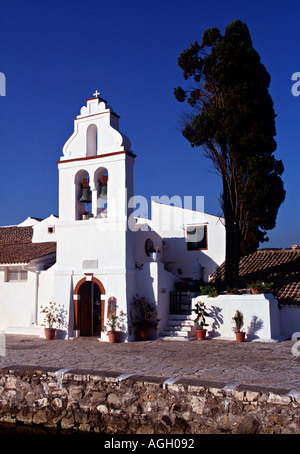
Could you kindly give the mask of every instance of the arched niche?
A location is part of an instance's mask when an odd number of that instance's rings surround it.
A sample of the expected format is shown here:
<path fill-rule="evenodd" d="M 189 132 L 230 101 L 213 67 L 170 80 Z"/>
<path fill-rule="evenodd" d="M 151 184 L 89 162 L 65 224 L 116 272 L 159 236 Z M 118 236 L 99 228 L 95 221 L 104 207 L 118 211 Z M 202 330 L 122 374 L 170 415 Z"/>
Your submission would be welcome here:
<path fill-rule="evenodd" d="M 107 306 L 107 318 L 109 318 L 113 315 L 116 315 L 117 307 L 117 299 L 115 297 L 111 297 L 108 299 Z"/>
<path fill-rule="evenodd" d="M 109 188 L 109 179 L 108 170 L 104 167 L 100 167 L 95 171 L 94 176 L 94 184 L 97 190 L 97 209 L 96 218 L 103 218 L 107 217 L 108 213 L 108 207 L 107 200 Z"/>
<path fill-rule="evenodd" d="M 92 212 L 91 205 L 92 200 L 91 199 L 91 193 L 89 184 L 90 180 L 89 174 L 87 170 L 82 169 L 77 172 L 75 176 L 75 182 L 74 180 L 75 190 L 75 220 L 83 219 L 83 213 L 84 211 L 90 214 Z M 90 199 L 90 202 L 86 201 Z"/>
<path fill-rule="evenodd" d="M 98 147 L 98 130 L 96 124 L 92 124 L 88 126 L 86 134 L 86 156 L 95 156 L 97 155 Z"/>

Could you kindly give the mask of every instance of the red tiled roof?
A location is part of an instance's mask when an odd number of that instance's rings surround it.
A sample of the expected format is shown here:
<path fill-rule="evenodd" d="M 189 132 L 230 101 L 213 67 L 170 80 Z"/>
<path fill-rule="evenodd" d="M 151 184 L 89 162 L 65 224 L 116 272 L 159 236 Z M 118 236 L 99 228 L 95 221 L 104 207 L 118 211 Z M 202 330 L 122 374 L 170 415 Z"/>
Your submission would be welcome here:
<path fill-rule="evenodd" d="M 262 281 L 270 283 L 273 282 L 274 286 L 273 294 L 277 298 L 279 305 L 290 304 L 300 305 L 300 249 L 263 249 L 242 258 L 240 262 L 240 285 L 245 286 L 257 281 Z M 225 270 L 225 264 L 223 263 L 212 277 L 212 280 L 217 279 L 224 280 Z"/>
<path fill-rule="evenodd" d="M 33 260 L 56 252 L 56 242 L 33 243 L 29 243 L 7 244 L 0 244 L 0 264 L 19 263 L 27 263 Z"/>
<path fill-rule="evenodd" d="M 31 242 L 32 240 L 33 232 L 33 228 L 30 226 L 24 227 L 12 226 L 10 227 L 0 227 L 0 244 L 9 244 L 18 243 Z"/>

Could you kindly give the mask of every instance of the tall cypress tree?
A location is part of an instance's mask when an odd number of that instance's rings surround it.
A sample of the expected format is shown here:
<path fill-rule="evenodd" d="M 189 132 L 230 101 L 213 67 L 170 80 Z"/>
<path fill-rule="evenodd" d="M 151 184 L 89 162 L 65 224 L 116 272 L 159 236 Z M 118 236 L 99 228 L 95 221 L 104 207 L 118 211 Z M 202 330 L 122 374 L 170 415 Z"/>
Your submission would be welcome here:
<path fill-rule="evenodd" d="M 275 114 L 271 97 L 269 93 L 270 77 L 253 46 L 248 28 L 239 19 L 227 26 L 223 37 L 217 28 L 208 29 L 204 32 L 201 45 L 196 41 L 179 55 L 178 64 L 183 71 L 184 80 L 193 79 L 197 86 L 191 90 L 185 90 L 179 86 L 174 91 L 176 99 L 181 102 L 187 101 L 192 108 L 186 119 L 182 133 L 193 147 L 201 147 L 206 157 L 210 159 L 217 173 L 222 177 L 223 189 L 221 196 L 221 205 L 225 219 L 226 235 L 226 249 L 225 278 L 227 285 L 237 285 L 239 273 L 239 262 L 241 257 L 256 250 L 260 242 L 267 241 L 266 231 L 275 228 L 278 209 L 286 197 L 281 176 L 284 170 L 282 162 L 274 157 L 276 146 Z"/>

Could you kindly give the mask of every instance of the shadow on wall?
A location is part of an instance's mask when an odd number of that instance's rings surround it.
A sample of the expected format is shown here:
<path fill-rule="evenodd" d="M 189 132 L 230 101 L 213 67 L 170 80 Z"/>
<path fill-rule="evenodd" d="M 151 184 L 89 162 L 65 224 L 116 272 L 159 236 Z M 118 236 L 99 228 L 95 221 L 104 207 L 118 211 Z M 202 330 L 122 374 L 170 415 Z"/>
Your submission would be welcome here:
<path fill-rule="evenodd" d="M 135 296 L 140 298 L 144 297 L 149 303 L 155 307 L 155 310 L 158 310 L 158 306 L 157 297 L 154 291 L 154 287 L 157 286 L 157 281 L 156 283 L 157 276 L 151 274 L 151 262 L 147 263 L 144 263 L 142 267 L 137 271 L 136 277 L 137 291 Z M 128 305 L 128 316 L 129 336 L 130 340 L 134 340 L 137 338 L 136 329 L 132 325 L 130 317 L 130 313 L 132 312 L 133 304 L 133 298 Z M 149 338 L 156 337 L 152 329 L 149 334 Z"/>
<path fill-rule="evenodd" d="M 247 329 L 247 339 L 251 340 L 260 338 L 255 334 L 262 329 L 264 325 L 264 323 L 262 319 L 258 319 L 258 317 L 254 315 L 251 320 L 250 324 Z"/>
<path fill-rule="evenodd" d="M 209 312 L 209 316 L 213 321 L 211 324 L 211 329 L 208 333 L 209 337 L 220 337 L 221 335 L 220 331 L 221 327 L 224 323 L 224 318 L 222 314 L 222 308 L 215 306 L 211 306 Z M 247 339 L 250 340 L 258 339 L 260 337 L 256 334 L 263 328 L 264 324 L 263 320 L 258 318 L 256 315 L 253 315 L 249 325 L 246 330 L 247 335 Z"/>
<path fill-rule="evenodd" d="M 222 313 L 221 315 L 222 310 L 221 308 L 216 306 L 212 306 L 209 313 L 209 317 L 213 319 L 213 322 L 211 326 L 212 330 L 207 333 L 211 337 L 220 337 L 221 335 L 218 331 L 223 324 L 224 322 L 223 317 Z"/>
<path fill-rule="evenodd" d="M 63 307 L 59 306 L 59 310 L 58 317 L 59 321 L 57 324 L 56 335 L 56 339 L 65 339 L 67 335 L 68 329 L 68 324 L 69 314 L 67 310 Z"/>
<path fill-rule="evenodd" d="M 204 273 L 203 280 L 208 281 L 209 274 L 212 274 L 218 267 L 218 265 L 211 257 L 201 250 L 187 250 L 187 242 L 185 238 L 168 237 L 170 238 L 164 238 L 164 244 L 163 259 L 166 269 L 182 278 L 192 278 L 192 268 L 198 259 L 200 264 L 204 269 Z"/>

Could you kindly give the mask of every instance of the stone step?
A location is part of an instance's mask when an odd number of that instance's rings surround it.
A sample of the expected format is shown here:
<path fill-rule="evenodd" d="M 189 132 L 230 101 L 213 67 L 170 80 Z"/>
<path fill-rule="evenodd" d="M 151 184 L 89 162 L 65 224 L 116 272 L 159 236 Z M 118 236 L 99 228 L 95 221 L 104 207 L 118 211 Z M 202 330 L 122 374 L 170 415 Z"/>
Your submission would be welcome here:
<path fill-rule="evenodd" d="M 166 337 L 180 339 L 189 339 L 194 338 L 197 336 L 192 333 L 183 333 L 180 331 L 167 331 L 163 330 L 160 334 L 161 337 Z"/>
<path fill-rule="evenodd" d="M 182 341 L 191 341 L 196 340 L 196 337 L 189 337 L 173 336 L 162 336 L 162 339 L 168 341 L 168 340 L 171 341 L 175 340 Z"/>
<path fill-rule="evenodd" d="M 178 320 L 193 321 L 195 317 L 193 315 L 183 314 L 171 314 L 168 316 L 168 320 Z"/>
<path fill-rule="evenodd" d="M 189 336 L 189 335 L 194 332 L 190 329 L 183 329 L 179 327 L 170 327 L 166 326 L 161 332 L 167 335 L 176 335 Z"/>
<path fill-rule="evenodd" d="M 164 328 L 160 333 L 160 336 L 167 340 L 175 339 L 178 340 L 192 340 L 196 338 L 195 331 L 195 327 L 193 318 L 195 318 L 190 315 L 176 314 L 170 314 L 168 318 L 167 322 Z"/>
<path fill-rule="evenodd" d="M 179 326 L 192 327 L 194 326 L 194 322 L 191 320 L 168 320 L 166 325 L 169 326 Z"/>

